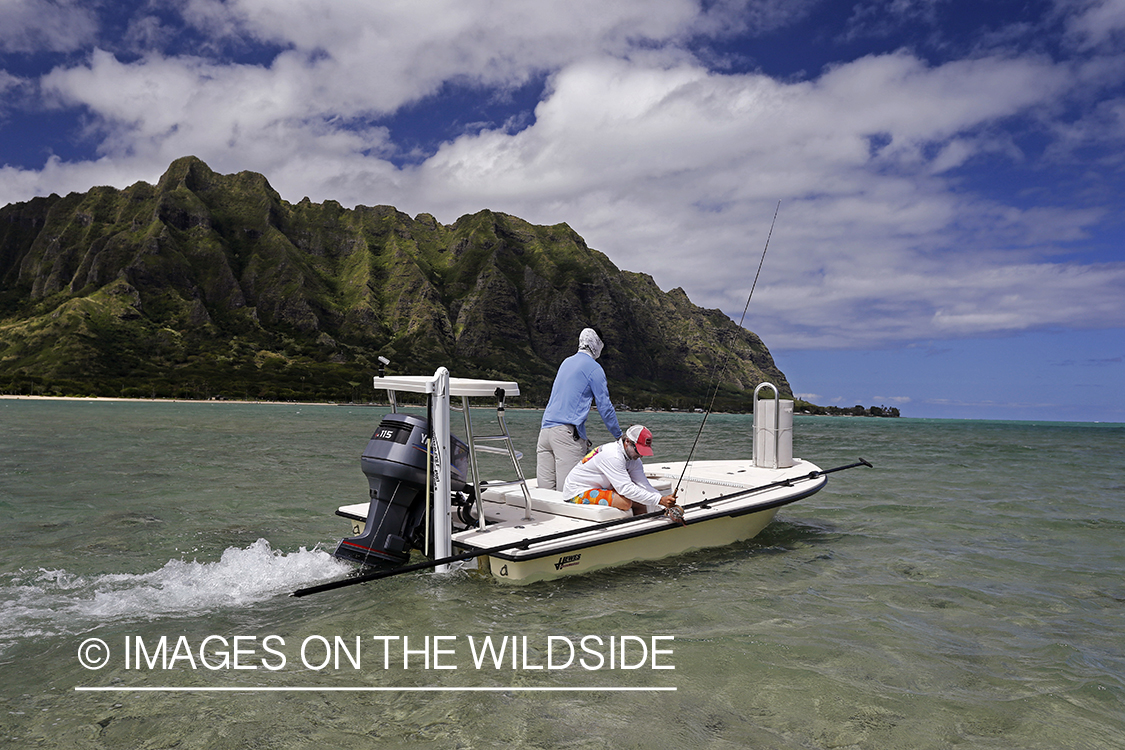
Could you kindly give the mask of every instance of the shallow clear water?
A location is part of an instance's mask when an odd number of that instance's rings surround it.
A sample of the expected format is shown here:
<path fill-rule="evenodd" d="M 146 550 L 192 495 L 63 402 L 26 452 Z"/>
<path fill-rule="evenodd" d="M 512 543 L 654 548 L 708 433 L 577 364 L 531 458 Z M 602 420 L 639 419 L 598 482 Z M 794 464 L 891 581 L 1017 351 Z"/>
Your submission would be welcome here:
<path fill-rule="evenodd" d="M 0 400 L 0 743 L 18 747 L 126 747 L 949 748 L 1121 748 L 1125 734 L 1125 549 L 1125 425 L 796 418 L 795 453 L 828 468 L 866 457 L 877 467 L 834 474 L 823 492 L 782 510 L 775 522 L 751 542 L 559 581 L 514 588 L 469 574 L 414 574 L 295 600 L 288 592 L 347 572 L 327 554 L 345 530 L 333 510 L 366 497 L 357 458 L 385 409 L 364 407 Z M 684 459 L 698 431 L 701 414 L 643 414 L 661 458 Z M 718 458 L 749 453 L 749 417 L 711 415 L 695 457 Z M 602 668 L 545 669 L 585 636 L 627 644 L 625 668 L 609 669 L 608 646 L 601 648 Z M 528 646 L 516 662 L 474 664 L 472 649 L 486 636 Z M 539 411 L 508 410 L 508 420 L 530 471 Z M 317 668 L 337 638 L 351 650 L 360 637 L 361 668 L 347 660 Z M 124 692 L 135 687 L 272 688 L 275 692 Z M 89 638 L 101 638 L 110 654 L 105 667 L 87 670 L 79 659 L 100 656 Z M 441 650 L 427 670 L 423 649 L 427 635 Z M 238 669 L 220 664 L 240 637 Z M 165 670 L 156 649 L 163 636 L 172 661 Z M 572 693 L 519 691 L 544 687 L 590 689 Z M 146 646 L 125 663 L 125 641 Z M 435 688 L 506 688 L 495 692 L 428 690 Z M 361 692 L 327 690 L 357 687 L 394 690 Z M 414 652 L 403 669 L 403 639 Z M 618 688 L 676 688 L 614 692 Z"/>

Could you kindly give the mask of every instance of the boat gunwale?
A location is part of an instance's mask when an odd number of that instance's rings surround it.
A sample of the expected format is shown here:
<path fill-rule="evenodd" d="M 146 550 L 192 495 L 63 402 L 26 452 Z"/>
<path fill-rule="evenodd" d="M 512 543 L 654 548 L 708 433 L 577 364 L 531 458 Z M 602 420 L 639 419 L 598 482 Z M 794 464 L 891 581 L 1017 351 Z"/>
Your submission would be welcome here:
<path fill-rule="evenodd" d="M 686 509 L 702 507 L 711 512 L 700 518 L 685 519 L 685 525 L 694 525 L 724 518 L 734 518 L 779 508 L 806 498 L 821 490 L 827 483 L 827 477 L 818 471 L 781 480 L 775 485 L 747 489 L 725 495 L 693 502 L 682 507 Z M 530 537 L 522 541 L 512 543 L 513 552 L 503 551 L 481 553 L 511 562 L 526 562 L 575 550 L 604 545 L 677 529 L 679 525 L 671 522 L 659 525 L 651 524 L 591 542 L 587 535 L 601 531 L 613 526 L 658 519 L 663 516 L 663 511 L 654 511 L 643 515 L 611 520 L 592 526 L 587 530 L 573 530 L 574 542 L 563 541 L 553 546 L 550 540 L 541 543 Z M 809 489 L 774 500 L 731 509 L 715 509 L 704 507 L 718 503 L 730 503 L 752 494 L 788 486 L 782 482 L 812 481 L 822 479 Z M 486 549 L 489 545 L 476 544 L 453 538 L 453 544 L 468 553 L 476 549 Z M 533 550 L 529 548 L 540 544 L 551 546 Z M 569 534 L 563 540 L 571 539 Z"/>

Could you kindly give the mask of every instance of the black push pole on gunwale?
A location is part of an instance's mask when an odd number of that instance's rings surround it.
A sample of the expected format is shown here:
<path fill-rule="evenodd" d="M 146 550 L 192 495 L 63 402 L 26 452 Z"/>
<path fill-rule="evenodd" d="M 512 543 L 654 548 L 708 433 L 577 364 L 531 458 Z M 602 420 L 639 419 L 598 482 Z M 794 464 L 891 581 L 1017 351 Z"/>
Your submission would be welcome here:
<path fill-rule="evenodd" d="M 290 596 L 299 597 L 350 586 L 461 561 L 494 553 L 518 548 L 526 549 L 531 545 L 591 532 L 645 518 L 663 515 L 662 510 L 641 515 L 615 519 L 586 527 L 559 532 L 545 536 L 474 550 L 434 560 L 428 560 L 388 570 L 378 570 L 293 591 Z M 731 495 L 742 495 L 774 488 L 780 486 L 788 486 L 797 481 L 816 479 L 820 476 L 862 466 L 874 467 L 861 457 L 857 462 L 826 470 L 813 471 L 806 475 L 792 477 L 757 487 L 739 491 Z M 721 501 L 726 498 L 713 498 L 688 504 L 684 508 L 691 508 Z"/>

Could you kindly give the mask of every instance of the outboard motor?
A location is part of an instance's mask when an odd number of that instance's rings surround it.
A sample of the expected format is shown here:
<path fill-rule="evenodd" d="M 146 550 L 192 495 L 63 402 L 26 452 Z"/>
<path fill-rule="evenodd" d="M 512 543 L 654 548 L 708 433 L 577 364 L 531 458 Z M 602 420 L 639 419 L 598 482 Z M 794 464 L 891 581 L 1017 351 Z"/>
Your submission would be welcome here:
<path fill-rule="evenodd" d="M 369 482 L 370 503 L 365 528 L 360 535 L 342 540 L 333 555 L 339 558 L 364 565 L 402 565 L 409 559 L 411 548 L 420 548 L 423 543 L 426 512 L 427 448 L 428 420 L 409 414 L 393 413 L 385 416 L 370 440 L 361 458 L 361 467 Z M 467 486 L 468 446 L 451 434 L 451 462 L 450 473 L 453 491 L 463 491 Z"/>

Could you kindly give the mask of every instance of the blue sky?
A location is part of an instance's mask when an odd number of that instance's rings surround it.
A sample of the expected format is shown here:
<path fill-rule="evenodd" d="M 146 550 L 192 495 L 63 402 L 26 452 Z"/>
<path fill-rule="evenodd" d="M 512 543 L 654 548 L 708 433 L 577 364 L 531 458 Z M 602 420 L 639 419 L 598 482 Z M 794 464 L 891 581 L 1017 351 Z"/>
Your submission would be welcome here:
<path fill-rule="evenodd" d="M 564 0 L 439 0 L 396 3 L 364 0 L 0 0 L 0 204 L 105 185 L 155 182 L 173 159 L 193 153 L 219 172 L 261 171 L 288 201 L 334 199 L 347 206 L 386 204 L 448 222 L 485 207 L 542 224 L 566 222 L 623 269 L 650 273 L 664 290 L 682 287 L 696 303 L 740 317 L 776 206 L 782 207 L 746 324 L 762 336 L 797 392 L 821 404 L 898 406 L 906 416 L 1125 421 L 1125 0 L 964 1 L 946 0 Z"/>

